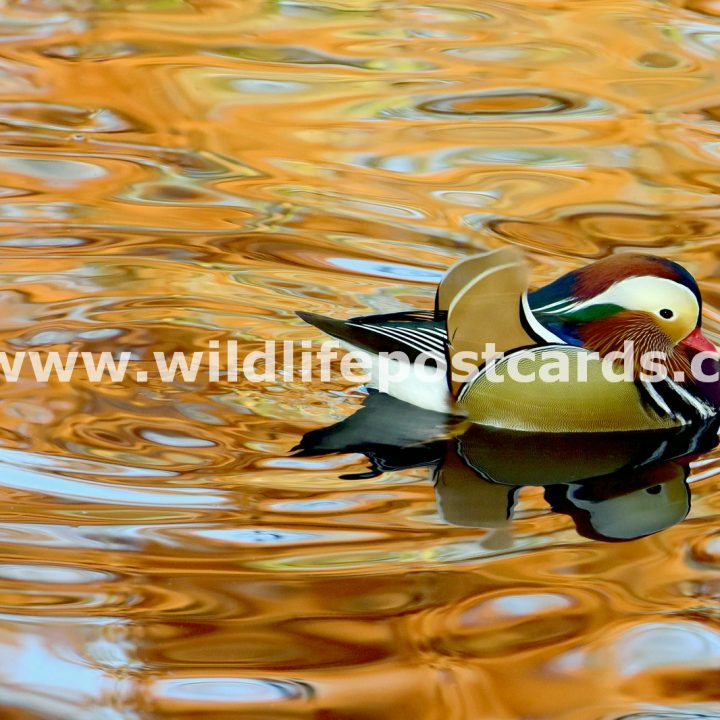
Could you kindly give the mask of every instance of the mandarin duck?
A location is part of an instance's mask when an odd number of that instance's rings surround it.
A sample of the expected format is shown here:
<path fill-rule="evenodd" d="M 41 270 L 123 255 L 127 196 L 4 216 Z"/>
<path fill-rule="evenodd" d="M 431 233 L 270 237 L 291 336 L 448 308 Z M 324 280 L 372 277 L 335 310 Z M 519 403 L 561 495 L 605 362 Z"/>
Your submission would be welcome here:
<path fill-rule="evenodd" d="M 347 349 L 363 352 L 371 366 L 372 382 L 392 396 L 427 410 L 463 415 L 476 424 L 512 430 L 538 432 L 601 432 L 666 429 L 712 418 L 720 407 L 720 382 L 695 380 L 690 372 L 692 359 L 700 352 L 711 354 L 713 369 L 720 367 L 716 348 L 701 332 L 701 296 L 696 282 L 688 271 L 673 261 L 654 256 L 632 253 L 613 255 L 566 274 L 543 287 L 529 292 L 528 270 L 521 252 L 508 246 L 462 260 L 450 268 L 437 289 L 434 309 L 358 317 L 343 321 L 309 313 L 297 313 L 302 319 L 341 341 Z M 649 381 L 635 361 L 629 382 L 617 382 L 606 374 L 603 359 L 610 353 L 622 353 L 627 340 L 635 344 L 635 359 L 648 352 L 661 353 L 668 376 L 658 381 Z M 481 363 L 461 382 L 450 372 L 443 376 L 442 368 L 455 369 L 465 356 L 476 357 L 491 343 L 503 357 L 495 363 Z M 380 355 L 399 351 L 407 357 L 405 373 L 390 372 L 399 381 L 382 386 Z M 556 361 L 563 360 L 569 373 L 562 383 L 549 381 L 542 369 L 549 349 Z M 429 362 L 415 363 L 421 354 Z"/>

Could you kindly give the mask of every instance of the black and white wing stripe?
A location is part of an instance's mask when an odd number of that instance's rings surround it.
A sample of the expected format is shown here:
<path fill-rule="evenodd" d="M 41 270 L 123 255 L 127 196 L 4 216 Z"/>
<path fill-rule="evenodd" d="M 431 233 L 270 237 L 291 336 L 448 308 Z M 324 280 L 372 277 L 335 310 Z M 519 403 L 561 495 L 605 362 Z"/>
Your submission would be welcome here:
<path fill-rule="evenodd" d="M 388 314 L 357 317 L 345 321 L 305 312 L 297 313 L 303 320 L 353 347 L 376 354 L 382 353 L 403 352 L 412 363 L 422 354 L 429 356 L 429 363 L 436 362 L 439 367 L 446 364 L 447 333 L 446 328 L 446 314 L 442 312 L 424 311 L 411 311 Z"/>
<path fill-rule="evenodd" d="M 420 355 L 425 354 L 439 362 L 445 362 L 447 335 L 444 318 L 432 312 L 412 311 L 412 312 L 360 317 L 346 321 L 346 325 L 359 331 L 372 333 L 388 341 L 386 351 L 399 350 L 406 353 L 411 361 Z"/>

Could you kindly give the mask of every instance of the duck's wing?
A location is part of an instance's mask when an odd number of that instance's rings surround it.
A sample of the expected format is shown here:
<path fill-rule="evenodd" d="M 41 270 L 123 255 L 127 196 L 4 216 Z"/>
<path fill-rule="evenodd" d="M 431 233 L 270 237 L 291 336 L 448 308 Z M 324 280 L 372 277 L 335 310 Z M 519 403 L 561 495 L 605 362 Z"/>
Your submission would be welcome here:
<path fill-rule="evenodd" d="M 343 321 L 311 313 L 301 312 L 297 313 L 300 318 L 330 335 L 356 348 L 376 354 L 383 352 L 403 352 L 411 362 L 424 353 L 440 364 L 444 363 L 447 338 L 444 313 L 418 310 L 414 311 L 357 317 Z"/>
<path fill-rule="evenodd" d="M 447 312 L 447 324 L 449 357 L 451 364 L 458 353 L 481 353 L 492 343 L 498 353 L 535 344 L 535 338 L 530 335 L 523 324 L 522 299 L 528 287 L 528 270 L 522 254 L 516 248 L 506 247 L 466 259 L 452 267 L 439 286 L 436 298 L 436 312 Z M 453 380 L 453 389 L 456 393 L 461 384 Z"/>
<path fill-rule="evenodd" d="M 585 349 L 567 345 L 538 346 L 510 353 L 492 367 L 485 366 L 477 375 L 466 382 L 458 396 L 458 403 L 468 414 L 468 419 L 483 425 L 513 430 L 552 433 L 579 432 L 600 432 L 654 430 L 680 426 L 689 422 L 689 405 L 684 416 L 669 407 L 652 383 L 639 383 L 623 380 L 614 382 L 606 378 L 601 358 Z M 566 378 L 549 381 L 550 376 Z"/>

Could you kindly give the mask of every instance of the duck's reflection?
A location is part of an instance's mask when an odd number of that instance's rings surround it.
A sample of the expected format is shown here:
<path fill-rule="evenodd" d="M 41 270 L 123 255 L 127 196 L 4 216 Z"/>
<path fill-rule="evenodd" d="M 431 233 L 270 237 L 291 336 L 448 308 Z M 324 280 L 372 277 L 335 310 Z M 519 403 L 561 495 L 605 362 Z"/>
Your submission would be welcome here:
<path fill-rule="evenodd" d="M 420 410 L 383 394 L 371 393 L 357 413 L 332 426 L 307 433 L 296 450 L 305 456 L 355 452 L 364 454 L 370 461 L 369 472 L 344 477 L 351 478 L 373 477 L 387 471 L 426 466 L 431 468 L 439 511 L 446 522 L 466 527 L 503 528 L 511 518 L 519 490 L 525 486 L 543 486 L 545 498 L 554 511 L 571 516 L 580 535 L 607 541 L 630 540 L 661 531 L 683 520 L 690 509 L 690 491 L 687 482 L 689 461 L 718 445 L 718 421 L 660 432 L 551 435 L 509 432 L 464 423 L 458 419 Z"/>

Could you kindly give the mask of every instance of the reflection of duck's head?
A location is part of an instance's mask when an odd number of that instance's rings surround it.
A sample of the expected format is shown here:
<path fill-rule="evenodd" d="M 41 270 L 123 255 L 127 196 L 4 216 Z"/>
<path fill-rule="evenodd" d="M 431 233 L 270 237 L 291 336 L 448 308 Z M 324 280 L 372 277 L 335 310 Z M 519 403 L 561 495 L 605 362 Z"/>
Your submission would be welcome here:
<path fill-rule="evenodd" d="M 499 527 L 510 518 L 517 493 L 522 486 L 543 486 L 546 499 L 554 510 L 571 516 L 579 533 L 589 538 L 613 541 L 633 539 L 658 532 L 683 520 L 690 508 L 690 492 L 687 484 L 688 466 L 677 459 L 707 451 L 717 444 L 718 421 L 708 425 L 661 432 L 550 435 L 490 430 L 473 426 L 456 440 L 457 456 L 476 473 L 474 482 L 466 479 L 455 461 L 438 468 L 436 488 L 439 507 L 448 521 L 462 525 Z"/>
<path fill-rule="evenodd" d="M 659 532 L 684 520 L 690 508 L 690 491 L 686 481 L 688 470 L 686 466 L 671 461 L 644 468 L 578 482 L 549 484 L 544 487 L 545 498 L 554 511 L 571 516 L 579 534 L 589 538 L 608 541 L 626 541 Z M 516 498 L 521 487 L 497 483 L 463 472 L 457 461 L 451 460 L 438 471 L 435 485 L 439 512 L 448 523 L 468 527 L 499 528 L 506 526 L 511 517 Z M 615 493 L 607 493 L 608 487 L 615 487 Z"/>
<path fill-rule="evenodd" d="M 432 467 L 439 512 L 448 523 L 467 527 L 498 528 L 508 525 L 518 491 L 524 486 L 542 486 L 548 502 L 556 512 L 571 515 L 580 533 L 599 540 L 627 540 L 657 532 L 682 520 L 688 512 L 690 499 L 687 483 L 687 457 L 708 451 L 717 444 L 718 419 L 709 424 L 642 433 L 562 434 L 519 433 L 458 423 L 435 413 L 424 412 L 381 393 L 372 393 L 358 412 L 331 427 L 307 433 L 297 448 L 303 456 L 345 452 L 363 453 L 370 459 L 373 471 L 355 477 L 376 476 L 384 471 L 423 466 Z"/>
<path fill-rule="evenodd" d="M 545 497 L 554 510 L 571 516 L 579 533 L 585 537 L 610 541 L 622 541 L 634 539 L 659 532 L 681 522 L 690 510 L 690 490 L 687 483 L 688 467 L 674 462 L 668 462 L 637 470 L 629 478 L 621 474 L 613 480 L 627 480 L 623 493 L 605 496 L 604 478 L 586 483 L 551 486 L 545 488 Z"/>

